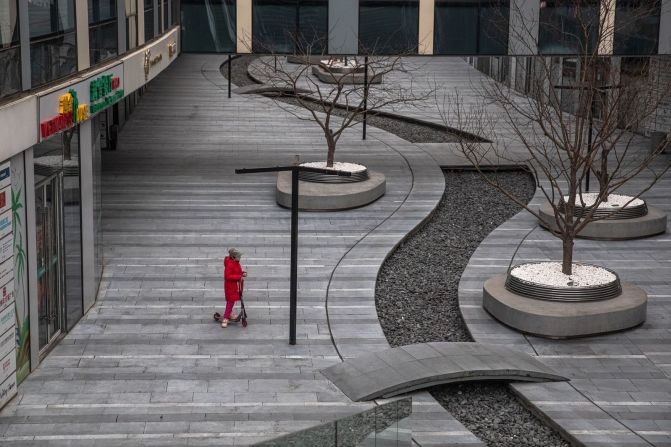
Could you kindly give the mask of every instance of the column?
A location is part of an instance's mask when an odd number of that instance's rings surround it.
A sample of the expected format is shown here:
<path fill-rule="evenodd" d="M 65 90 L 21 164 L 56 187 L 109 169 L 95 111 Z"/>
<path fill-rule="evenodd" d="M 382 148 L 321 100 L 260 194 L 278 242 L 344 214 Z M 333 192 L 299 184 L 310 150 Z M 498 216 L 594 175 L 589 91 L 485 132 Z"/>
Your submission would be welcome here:
<path fill-rule="evenodd" d="M 251 53 L 252 47 L 252 0 L 236 0 L 236 24 L 237 44 L 236 43 L 237 53 Z"/>
<path fill-rule="evenodd" d="M 85 312 L 95 303 L 96 297 L 95 270 L 95 249 L 93 201 L 93 160 L 92 156 L 93 152 L 93 139 L 92 130 L 97 127 L 93 125 L 92 120 L 87 120 L 80 125 L 80 166 L 81 198 L 82 268 L 84 311 Z"/>
<path fill-rule="evenodd" d="M 328 50 L 329 54 L 358 54 L 359 32 L 359 0 L 329 0 L 329 5 L 328 16 L 329 24 Z"/>
<path fill-rule="evenodd" d="M 138 42 L 138 46 L 144 45 L 145 41 L 145 13 L 144 0 L 132 0 L 137 2 L 138 13 L 137 17 L 138 37 L 137 35 Z"/>
<path fill-rule="evenodd" d="M 662 0 L 661 2 L 659 40 L 658 53 L 661 54 L 667 55 L 671 54 L 671 0 Z"/>
<path fill-rule="evenodd" d="M 76 32 L 78 71 L 84 70 L 90 67 L 89 36 L 88 9 L 88 0 L 76 0 L 76 4 L 75 8 L 76 12 Z"/>
<path fill-rule="evenodd" d="M 24 152 L 25 172 L 25 203 L 26 209 L 27 247 L 27 268 L 28 290 L 29 313 L 30 323 L 30 347 L 31 371 L 35 370 L 39 365 L 39 319 L 37 289 L 37 255 L 36 244 L 35 185 L 34 172 L 33 149 L 29 148 Z"/>
<path fill-rule="evenodd" d="M 22 90 L 26 91 L 31 88 L 30 42 L 29 27 L 28 2 L 18 2 L 19 25 L 20 39 L 21 72 Z"/>
<path fill-rule="evenodd" d="M 599 16 L 600 24 L 599 28 L 598 55 L 612 55 L 613 51 L 613 47 L 615 26 L 616 0 L 601 0 L 600 7 L 600 18 Z"/>
<path fill-rule="evenodd" d="M 418 41 L 419 43 L 418 54 L 429 55 L 433 54 L 434 32 L 434 26 L 435 0 L 420 0 L 419 7 L 419 32 Z"/>
<path fill-rule="evenodd" d="M 511 0 L 510 5 L 509 32 L 509 36 L 508 55 L 532 55 L 537 54 L 538 48 L 539 17 L 540 15 L 540 2 L 537 0 Z"/>
<path fill-rule="evenodd" d="M 118 54 L 120 55 L 126 52 L 127 47 L 126 14 L 126 8 L 125 1 L 117 1 L 117 26 L 118 30 L 117 35 L 118 39 Z"/>

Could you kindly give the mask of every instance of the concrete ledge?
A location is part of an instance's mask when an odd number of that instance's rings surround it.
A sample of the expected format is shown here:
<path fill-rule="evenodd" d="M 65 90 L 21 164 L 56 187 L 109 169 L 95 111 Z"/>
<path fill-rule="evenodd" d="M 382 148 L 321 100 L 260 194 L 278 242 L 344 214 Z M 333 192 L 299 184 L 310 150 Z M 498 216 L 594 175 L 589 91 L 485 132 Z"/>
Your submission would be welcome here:
<path fill-rule="evenodd" d="M 509 291 L 505 287 L 506 273 L 491 278 L 485 282 L 483 289 L 483 308 L 500 322 L 522 332 L 549 338 L 570 338 L 601 334 L 623 330 L 639 325 L 646 320 L 647 295 L 642 289 L 632 284 L 623 282 L 621 295 L 612 299 L 588 302 L 561 302 L 538 300 L 522 296 Z"/>
<path fill-rule="evenodd" d="M 369 179 L 361 182 L 333 184 L 299 181 L 299 209 L 305 211 L 332 211 L 343 210 L 360 207 L 373 202 L 383 196 L 386 190 L 386 179 L 383 173 L 369 170 Z M 292 173 L 287 171 L 278 173 L 276 188 L 276 199 L 278 204 L 287 208 L 291 208 L 291 179 Z"/>
<path fill-rule="evenodd" d="M 589 223 L 577 236 L 581 238 L 603 240 L 621 240 L 634 239 L 648 237 L 666 232 L 667 222 L 667 215 L 661 210 L 654 207 L 648 206 L 648 214 L 638 218 L 610 220 L 602 220 Z M 541 226 L 551 231 L 556 231 L 557 227 L 552 206 L 548 203 L 539 207 L 539 213 L 541 218 L 539 222 Z"/>

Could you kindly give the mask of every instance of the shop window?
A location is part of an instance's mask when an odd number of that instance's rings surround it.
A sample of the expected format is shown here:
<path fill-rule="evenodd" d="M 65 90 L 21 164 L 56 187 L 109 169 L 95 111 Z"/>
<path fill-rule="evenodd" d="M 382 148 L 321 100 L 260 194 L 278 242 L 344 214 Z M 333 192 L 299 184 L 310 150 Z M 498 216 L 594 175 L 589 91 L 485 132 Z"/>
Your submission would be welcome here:
<path fill-rule="evenodd" d="M 253 39 L 254 53 L 320 54 L 324 52 L 327 46 L 328 22 L 328 0 L 253 0 Z"/>
<path fill-rule="evenodd" d="M 154 26 L 154 0 L 144 0 L 144 17 L 145 33 L 144 31 L 145 42 L 153 39 L 155 35 Z"/>
<path fill-rule="evenodd" d="M 91 66 L 114 57 L 118 54 L 118 40 L 117 7 L 116 0 L 88 0 L 89 34 L 90 61 Z"/>
<path fill-rule="evenodd" d="M 19 39 L 19 30 L 18 7 L 17 0 L 0 0 L 0 99 L 21 91 L 21 69 Z"/>
<path fill-rule="evenodd" d="M 236 49 L 236 0 L 181 0 L 182 36 L 181 43 L 183 51 L 190 52 L 201 52 L 234 53 Z"/>
<path fill-rule="evenodd" d="M 168 28 L 169 27 L 168 20 L 168 11 L 169 9 L 168 0 L 162 0 L 161 14 L 162 20 L 161 33 L 165 32 Z"/>
<path fill-rule="evenodd" d="M 180 8 L 180 0 L 172 0 L 170 4 L 171 10 L 171 25 L 174 26 L 179 24 Z"/>
<path fill-rule="evenodd" d="M 64 77 L 76 72 L 77 68 L 77 59 L 75 13 L 74 0 L 46 0 L 37 2 L 33 1 L 28 2 L 31 68 L 31 82 L 33 88 Z"/>
<path fill-rule="evenodd" d="M 359 53 L 364 54 L 395 54 L 416 53 L 418 45 L 419 19 L 419 0 L 361 0 L 359 11 Z"/>
<path fill-rule="evenodd" d="M 437 0 L 435 7 L 434 54 L 469 55 L 502 55 L 507 54 L 508 41 L 509 7 L 509 0 Z"/>
<path fill-rule="evenodd" d="M 76 126 L 36 145 L 33 149 L 36 207 L 37 293 L 38 297 L 39 331 L 39 348 L 44 348 L 57 338 L 61 332 L 70 330 L 83 315 L 81 212 L 80 163 L 79 158 L 79 127 Z"/>
<path fill-rule="evenodd" d="M 540 11 L 539 36 L 539 53 L 544 54 L 589 54 L 596 49 L 599 31 L 599 0 L 541 0 Z"/>
<path fill-rule="evenodd" d="M 643 56 L 656 54 L 658 47 L 661 5 L 659 0 L 617 0 L 615 18 L 614 45 L 614 54 L 621 55 Z"/>

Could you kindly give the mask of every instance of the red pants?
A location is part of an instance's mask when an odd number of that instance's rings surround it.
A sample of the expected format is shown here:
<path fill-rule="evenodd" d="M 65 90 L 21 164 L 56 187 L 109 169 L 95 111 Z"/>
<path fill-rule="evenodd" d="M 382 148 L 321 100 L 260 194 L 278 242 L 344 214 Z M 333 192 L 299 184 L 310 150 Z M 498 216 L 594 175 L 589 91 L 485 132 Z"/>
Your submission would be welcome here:
<path fill-rule="evenodd" d="M 224 313 L 224 319 L 230 319 L 231 314 L 234 307 L 235 303 L 234 301 L 227 301 L 226 304 L 225 312 Z"/>

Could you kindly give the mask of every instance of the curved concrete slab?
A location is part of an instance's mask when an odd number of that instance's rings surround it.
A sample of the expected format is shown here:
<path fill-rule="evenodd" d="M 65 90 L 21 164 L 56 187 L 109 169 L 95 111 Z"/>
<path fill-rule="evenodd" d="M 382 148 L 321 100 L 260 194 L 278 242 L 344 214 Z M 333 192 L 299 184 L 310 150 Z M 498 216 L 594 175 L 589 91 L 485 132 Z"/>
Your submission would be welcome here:
<path fill-rule="evenodd" d="M 456 382 L 490 380 L 524 381 L 529 382 L 554 381 L 564 381 L 568 379 L 557 374 L 550 368 L 526 353 L 497 345 L 470 343 L 433 342 L 409 345 L 349 359 L 340 364 L 325 369 L 321 372 L 353 401 L 362 401 L 385 397 L 389 397 L 440 384 Z"/>

